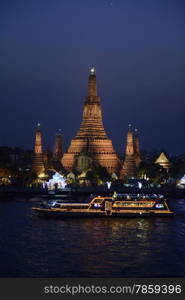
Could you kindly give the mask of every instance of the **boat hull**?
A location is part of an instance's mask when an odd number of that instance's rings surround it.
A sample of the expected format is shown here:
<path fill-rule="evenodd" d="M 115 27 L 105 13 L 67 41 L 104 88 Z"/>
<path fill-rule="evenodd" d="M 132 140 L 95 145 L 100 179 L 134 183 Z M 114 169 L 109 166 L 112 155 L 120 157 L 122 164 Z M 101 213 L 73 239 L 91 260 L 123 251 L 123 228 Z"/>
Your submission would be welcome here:
<path fill-rule="evenodd" d="M 173 212 L 164 210 L 162 211 L 155 211 L 157 210 L 149 211 L 128 211 L 128 210 L 116 212 L 98 211 L 99 210 L 93 211 L 94 210 L 88 211 L 63 211 L 59 209 L 52 209 L 36 208 L 32 208 L 32 210 L 40 216 L 48 217 L 61 218 L 75 218 L 81 217 L 79 218 L 86 217 L 105 217 L 103 218 L 127 217 L 169 217 L 173 216 Z"/>

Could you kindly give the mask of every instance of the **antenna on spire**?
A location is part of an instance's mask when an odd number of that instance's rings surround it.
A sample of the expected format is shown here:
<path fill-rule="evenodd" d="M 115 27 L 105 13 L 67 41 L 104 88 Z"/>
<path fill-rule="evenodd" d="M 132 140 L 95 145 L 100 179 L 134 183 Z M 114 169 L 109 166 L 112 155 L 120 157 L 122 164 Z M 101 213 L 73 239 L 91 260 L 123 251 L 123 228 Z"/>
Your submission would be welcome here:
<path fill-rule="evenodd" d="M 131 130 L 131 126 L 132 126 L 130 122 L 128 125 L 129 129 L 130 132 Z"/>
<path fill-rule="evenodd" d="M 93 75 L 95 75 L 95 68 L 93 66 L 90 70 L 90 74 Z"/>
<path fill-rule="evenodd" d="M 41 125 L 39 121 L 37 124 L 37 127 L 39 130 Z"/>

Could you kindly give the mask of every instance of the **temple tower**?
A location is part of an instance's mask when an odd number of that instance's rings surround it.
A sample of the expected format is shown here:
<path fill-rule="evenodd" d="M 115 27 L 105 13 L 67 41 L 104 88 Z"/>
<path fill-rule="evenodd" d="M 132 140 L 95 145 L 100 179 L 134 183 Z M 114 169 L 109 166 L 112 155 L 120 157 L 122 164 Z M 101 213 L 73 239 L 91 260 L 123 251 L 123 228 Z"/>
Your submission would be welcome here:
<path fill-rule="evenodd" d="M 62 162 L 63 165 L 66 170 L 71 171 L 75 165 L 75 161 L 79 154 L 85 151 L 86 152 L 88 142 L 88 153 L 92 158 L 94 162 L 106 168 L 109 173 L 117 172 L 119 168 L 120 164 L 119 159 L 113 147 L 112 142 L 107 136 L 103 124 L 102 117 L 102 113 L 100 99 L 97 93 L 97 89 L 95 69 L 93 67 L 90 72 L 88 83 L 88 94 L 85 99 L 83 110 L 82 120 L 79 131 L 77 133 L 76 137 L 72 140 L 67 152 L 63 155 Z"/>
<path fill-rule="evenodd" d="M 62 157 L 63 153 L 62 140 L 62 134 L 60 129 L 58 133 L 56 133 L 55 140 L 53 155 L 53 159 L 57 161 L 60 161 Z"/>
<path fill-rule="evenodd" d="M 138 168 L 142 160 L 141 158 L 140 147 L 139 138 L 138 131 L 136 128 L 134 131 L 134 154 L 136 167 Z"/>
<path fill-rule="evenodd" d="M 126 177 L 134 177 L 136 174 L 136 166 L 134 154 L 134 139 L 133 134 L 131 130 L 131 126 L 129 123 L 129 129 L 127 135 L 127 141 L 126 146 L 125 157 L 124 161 L 123 166 L 120 173 L 120 179 L 122 179 L 122 180 Z"/>
<path fill-rule="evenodd" d="M 35 137 L 35 141 L 34 154 L 32 168 L 33 172 L 35 172 L 38 176 L 45 171 L 43 160 L 42 143 L 42 136 L 40 128 L 40 123 L 38 123 L 37 126 Z"/>

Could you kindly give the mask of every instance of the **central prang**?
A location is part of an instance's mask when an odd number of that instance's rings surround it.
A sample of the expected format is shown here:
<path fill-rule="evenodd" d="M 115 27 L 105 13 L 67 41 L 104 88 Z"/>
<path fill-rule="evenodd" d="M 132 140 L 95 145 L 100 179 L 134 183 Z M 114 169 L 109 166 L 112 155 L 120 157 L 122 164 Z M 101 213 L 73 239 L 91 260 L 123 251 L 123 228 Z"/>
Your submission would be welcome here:
<path fill-rule="evenodd" d="M 115 172 L 117 173 L 120 167 L 120 161 L 116 152 L 115 151 L 111 140 L 108 138 L 103 125 L 101 104 L 100 101 L 100 97 L 98 97 L 97 89 L 97 85 L 95 71 L 95 67 L 91 68 L 88 83 L 88 94 L 85 100 L 83 111 L 82 120 L 79 131 L 77 133 L 76 137 L 72 140 L 67 152 L 63 155 L 62 162 L 65 169 L 69 171 L 80 169 L 84 171 L 87 166 L 86 161 L 91 161 L 91 164 L 95 164 L 105 168 L 110 174 Z M 85 156 L 92 159 L 84 159 Z M 83 161 L 84 163 L 84 169 L 83 166 Z"/>

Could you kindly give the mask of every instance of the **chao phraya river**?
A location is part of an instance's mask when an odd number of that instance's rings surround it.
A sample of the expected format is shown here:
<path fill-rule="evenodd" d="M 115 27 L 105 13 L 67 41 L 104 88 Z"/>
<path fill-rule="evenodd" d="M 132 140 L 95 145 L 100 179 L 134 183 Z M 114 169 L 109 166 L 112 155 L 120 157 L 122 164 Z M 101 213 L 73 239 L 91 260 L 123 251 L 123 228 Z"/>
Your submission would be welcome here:
<path fill-rule="evenodd" d="M 169 200 L 170 208 L 175 211 L 175 216 L 164 218 L 159 217 L 146 219 L 142 218 L 130 218 L 108 219 L 104 218 L 100 219 L 96 218 L 72 219 L 51 219 L 41 218 L 37 216 L 31 211 L 31 207 L 37 204 L 41 199 L 37 198 L 25 199 L 17 198 L 15 201 L 0 201 L 0 277 L 185 277 L 185 199 L 173 199 Z"/>

